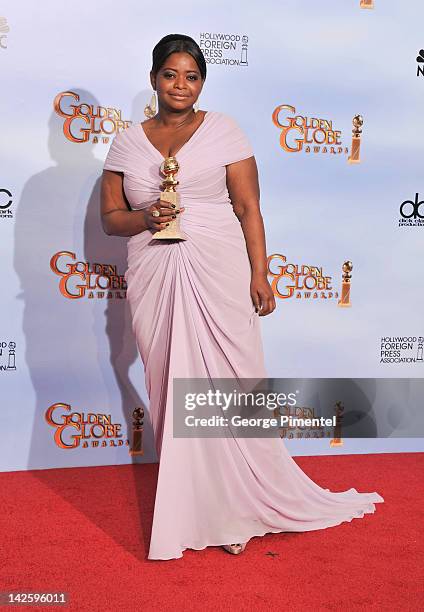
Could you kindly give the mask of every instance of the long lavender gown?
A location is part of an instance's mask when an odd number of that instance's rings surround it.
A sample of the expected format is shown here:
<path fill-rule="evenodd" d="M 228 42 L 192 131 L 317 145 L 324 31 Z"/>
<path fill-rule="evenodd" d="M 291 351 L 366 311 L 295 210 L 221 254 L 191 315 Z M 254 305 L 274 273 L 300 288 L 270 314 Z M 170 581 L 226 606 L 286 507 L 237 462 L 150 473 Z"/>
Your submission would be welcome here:
<path fill-rule="evenodd" d="M 302 532 L 326 528 L 375 512 L 375 502 L 385 501 L 378 493 L 359 493 L 354 488 L 336 493 L 320 487 L 299 468 L 280 438 L 173 438 L 173 377 L 184 378 L 266 378 L 259 318 L 250 296 L 250 265 L 241 226 L 233 211 L 226 186 L 226 165 L 254 155 L 250 143 L 234 119 L 223 113 L 208 111 L 198 129 L 176 155 L 180 165 L 178 190 L 185 210 L 181 215 L 180 225 L 188 237 L 187 241 L 154 241 L 150 229 L 132 237 L 128 241 L 127 293 L 133 320 L 133 328 L 144 367 L 156 448 L 160 461 L 149 555 L 148 559 L 171 559 L 183 557 L 183 550 L 240 542 L 271 532 Z M 139 123 L 120 133 L 113 140 L 104 167 L 108 170 L 124 172 L 124 192 L 133 209 L 141 209 L 157 201 L 162 180 L 158 169 L 164 158 L 148 139 Z"/>

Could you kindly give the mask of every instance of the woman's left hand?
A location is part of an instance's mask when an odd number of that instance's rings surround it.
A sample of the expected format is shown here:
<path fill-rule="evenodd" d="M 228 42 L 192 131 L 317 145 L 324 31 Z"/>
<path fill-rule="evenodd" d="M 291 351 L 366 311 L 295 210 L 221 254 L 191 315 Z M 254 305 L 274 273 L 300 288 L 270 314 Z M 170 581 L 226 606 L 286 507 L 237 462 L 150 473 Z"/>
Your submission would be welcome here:
<path fill-rule="evenodd" d="M 273 312 L 276 307 L 274 294 L 266 276 L 252 274 L 250 289 L 251 297 L 256 309 L 256 312 L 259 312 L 259 316 L 265 316 Z"/>

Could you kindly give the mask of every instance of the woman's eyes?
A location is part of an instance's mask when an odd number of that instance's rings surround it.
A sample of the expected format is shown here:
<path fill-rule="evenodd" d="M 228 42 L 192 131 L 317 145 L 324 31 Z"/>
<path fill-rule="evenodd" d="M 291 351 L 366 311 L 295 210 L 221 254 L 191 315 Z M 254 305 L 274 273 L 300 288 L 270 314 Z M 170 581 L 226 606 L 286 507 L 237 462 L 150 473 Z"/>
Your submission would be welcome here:
<path fill-rule="evenodd" d="M 165 71 L 164 76 L 165 78 L 169 79 L 175 77 L 173 76 L 177 76 L 174 73 L 166 72 Z M 198 80 L 198 76 L 193 74 L 194 75 L 188 75 L 187 78 L 189 80 L 194 81 Z"/>

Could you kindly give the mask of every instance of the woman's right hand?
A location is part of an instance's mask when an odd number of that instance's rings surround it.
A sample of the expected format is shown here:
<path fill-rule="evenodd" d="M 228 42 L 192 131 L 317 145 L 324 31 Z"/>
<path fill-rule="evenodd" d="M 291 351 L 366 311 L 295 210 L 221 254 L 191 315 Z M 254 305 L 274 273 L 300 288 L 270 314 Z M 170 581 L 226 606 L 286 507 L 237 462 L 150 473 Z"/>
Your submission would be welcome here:
<path fill-rule="evenodd" d="M 173 219 L 177 218 L 177 215 L 184 211 L 185 207 L 181 207 L 178 211 L 173 205 L 168 202 L 158 200 L 158 202 L 143 210 L 145 218 L 147 229 L 150 229 L 156 232 L 165 229 Z M 160 215 L 158 216 L 153 216 L 153 211 L 159 211 Z"/>

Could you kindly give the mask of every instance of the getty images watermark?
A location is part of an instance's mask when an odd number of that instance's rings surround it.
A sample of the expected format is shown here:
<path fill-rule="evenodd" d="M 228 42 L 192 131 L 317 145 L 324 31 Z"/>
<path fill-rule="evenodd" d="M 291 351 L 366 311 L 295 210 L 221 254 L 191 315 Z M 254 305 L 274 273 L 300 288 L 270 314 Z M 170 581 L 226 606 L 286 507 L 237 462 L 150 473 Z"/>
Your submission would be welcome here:
<path fill-rule="evenodd" d="M 186 379 L 174 378 L 173 383 L 173 433 L 175 438 L 227 437 L 330 438 L 333 445 L 342 438 L 395 437 L 424 437 L 424 412 L 421 408 L 424 386 L 424 379 L 389 379 L 375 378 L 357 379 L 335 378 L 290 379 L 270 378 L 263 379 L 205 378 Z"/>
<path fill-rule="evenodd" d="M 241 413 L 229 417 L 217 414 L 207 417 L 201 417 L 190 414 L 184 415 L 184 424 L 188 427 L 224 427 L 231 426 L 269 429 L 273 427 L 313 427 L 336 426 L 337 422 L 336 414 L 331 418 L 322 417 L 307 418 L 303 416 L 294 416 L 290 414 L 281 414 L 281 408 L 296 406 L 296 396 L 300 390 L 290 394 L 258 391 L 252 392 L 242 392 L 235 390 L 229 393 L 217 389 L 213 390 L 209 389 L 206 393 L 186 393 L 184 397 L 184 407 L 186 411 L 192 411 L 204 407 L 213 411 L 219 410 L 226 414 L 236 407 L 243 411 L 251 409 L 255 412 L 265 409 L 274 413 L 279 412 L 278 417 L 250 416 L 245 416 Z"/>

